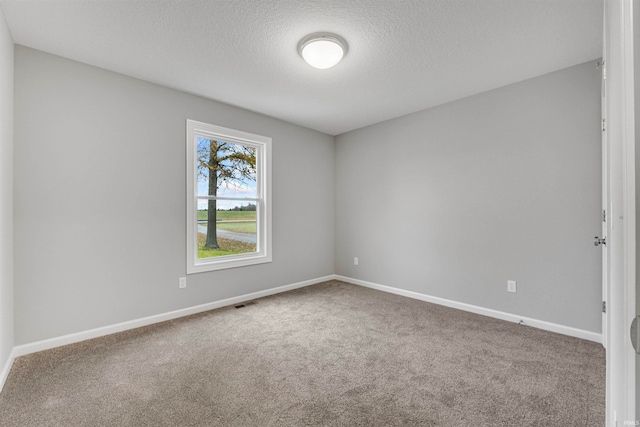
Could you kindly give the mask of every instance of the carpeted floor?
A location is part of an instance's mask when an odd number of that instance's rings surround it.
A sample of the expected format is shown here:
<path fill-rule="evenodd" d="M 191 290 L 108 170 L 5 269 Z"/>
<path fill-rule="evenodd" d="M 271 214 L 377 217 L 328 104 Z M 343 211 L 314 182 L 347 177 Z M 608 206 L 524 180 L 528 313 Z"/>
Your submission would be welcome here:
<path fill-rule="evenodd" d="M 0 426 L 397 426 L 604 426 L 605 355 L 601 345 L 336 281 L 332 281 L 261 299 L 242 308 L 225 308 L 18 358 L 0 395 Z"/>

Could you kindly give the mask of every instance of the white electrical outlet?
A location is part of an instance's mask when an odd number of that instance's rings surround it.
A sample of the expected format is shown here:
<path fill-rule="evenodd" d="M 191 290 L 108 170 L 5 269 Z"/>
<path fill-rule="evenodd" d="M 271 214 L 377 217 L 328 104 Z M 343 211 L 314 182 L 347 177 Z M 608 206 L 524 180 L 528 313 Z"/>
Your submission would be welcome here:
<path fill-rule="evenodd" d="M 179 280 L 179 288 L 181 289 L 186 288 L 187 284 L 186 277 L 180 277 Z"/>
<path fill-rule="evenodd" d="M 355 266 L 359 265 L 359 261 L 358 257 L 354 257 L 354 262 L 353 260 Z"/>
<path fill-rule="evenodd" d="M 507 283 L 507 291 L 515 293 L 516 291 L 517 282 L 516 281 L 508 280 Z"/>

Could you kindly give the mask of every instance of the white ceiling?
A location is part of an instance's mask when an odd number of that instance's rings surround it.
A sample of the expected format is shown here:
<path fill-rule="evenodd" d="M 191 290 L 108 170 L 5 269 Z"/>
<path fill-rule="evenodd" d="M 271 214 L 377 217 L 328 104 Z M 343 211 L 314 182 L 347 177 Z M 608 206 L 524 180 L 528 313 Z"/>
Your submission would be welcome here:
<path fill-rule="evenodd" d="M 11 32 L 16 43 L 254 111 L 334 135 L 546 73 L 598 58 L 602 51 L 602 0 L 197 0 L 40 0 L 0 0 Z M 332 69 L 318 70 L 307 65 L 297 53 L 297 44 L 305 35 L 321 31 L 333 32 L 347 39 L 349 50 L 342 62 Z"/>

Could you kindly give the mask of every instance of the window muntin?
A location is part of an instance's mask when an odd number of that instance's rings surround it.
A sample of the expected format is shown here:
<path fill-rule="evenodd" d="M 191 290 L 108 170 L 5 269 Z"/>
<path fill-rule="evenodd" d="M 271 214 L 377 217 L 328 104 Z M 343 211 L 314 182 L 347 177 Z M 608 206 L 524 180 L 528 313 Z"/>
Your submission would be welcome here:
<path fill-rule="evenodd" d="M 269 196 L 270 184 L 269 174 L 271 138 L 199 122 L 187 120 L 187 184 L 188 188 L 187 211 L 187 272 L 190 273 L 242 266 L 271 261 L 270 222 L 271 213 Z M 208 226 L 215 223 L 213 229 Z"/>

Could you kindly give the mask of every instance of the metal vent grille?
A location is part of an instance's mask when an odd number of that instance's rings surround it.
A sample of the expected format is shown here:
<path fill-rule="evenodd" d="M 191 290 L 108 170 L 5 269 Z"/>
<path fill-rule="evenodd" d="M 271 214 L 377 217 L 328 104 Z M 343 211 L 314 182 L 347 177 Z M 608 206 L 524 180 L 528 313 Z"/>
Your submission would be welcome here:
<path fill-rule="evenodd" d="M 244 307 L 257 304 L 255 301 L 250 301 L 237 305 L 236 305 L 233 307 L 237 309 L 241 308 L 245 308 Z"/>

